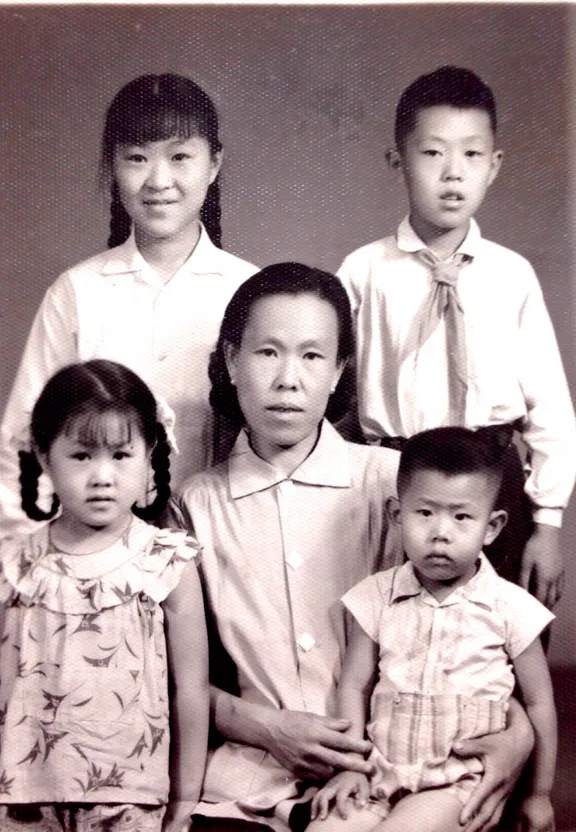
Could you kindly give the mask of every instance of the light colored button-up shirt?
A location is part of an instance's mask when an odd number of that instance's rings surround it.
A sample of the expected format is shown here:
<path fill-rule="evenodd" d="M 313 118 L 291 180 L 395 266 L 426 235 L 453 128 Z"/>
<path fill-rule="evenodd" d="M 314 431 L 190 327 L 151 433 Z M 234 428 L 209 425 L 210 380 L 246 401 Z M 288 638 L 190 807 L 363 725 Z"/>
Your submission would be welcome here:
<path fill-rule="evenodd" d="M 465 426 L 469 428 L 522 421 L 522 434 L 531 454 L 531 472 L 526 484 L 526 492 L 536 506 L 534 520 L 559 526 L 574 483 L 576 471 L 576 428 L 574 413 L 553 328 L 536 275 L 527 260 L 516 253 L 482 237 L 476 223 L 472 219 L 469 232 L 458 251 L 473 258 L 460 269 L 457 292 L 464 310 L 468 368 Z M 448 424 L 448 374 L 444 323 L 440 324 L 418 350 L 421 313 L 433 285 L 431 271 L 414 253 L 426 247 L 405 218 L 395 235 L 372 243 L 348 255 L 338 273 L 349 294 L 353 310 L 357 343 L 358 404 L 361 427 L 368 440 L 388 436 L 410 436 L 423 430 Z"/>
<path fill-rule="evenodd" d="M 502 730 L 506 724 L 506 710 L 515 682 L 511 660 L 519 656 L 554 618 L 553 614 L 523 589 L 499 577 L 482 553 L 479 568 L 470 581 L 439 602 L 420 583 L 410 562 L 366 578 L 344 596 L 343 602 L 365 632 L 378 646 L 378 678 L 372 696 L 367 734 L 375 745 L 370 760 L 379 770 L 372 784 L 373 792 L 383 783 L 387 794 L 400 786 L 411 790 L 454 783 L 472 771 L 478 771 L 477 761 L 461 761 L 452 755 L 454 741 Z"/>
<path fill-rule="evenodd" d="M 420 584 L 410 561 L 390 570 L 367 577 L 344 596 L 343 602 L 369 637 L 380 645 L 379 678 L 375 694 L 412 693 L 434 696 L 452 694 L 467 697 L 479 696 L 496 700 L 510 698 L 514 688 L 514 677 L 510 660 L 520 655 L 554 619 L 554 615 L 524 589 L 498 576 L 486 557 L 481 554 L 479 569 L 469 582 L 459 587 L 440 602 Z"/>
<path fill-rule="evenodd" d="M 0 446 L 0 527 L 2 535 L 31 531 L 39 525 L 27 519 L 20 508 L 17 450 L 27 445 L 30 416 L 35 401 L 49 377 L 66 364 L 97 358 L 106 358 L 125 364 L 140 375 L 157 395 L 167 401 L 176 416 L 175 432 L 179 453 L 171 458 L 172 483 L 176 488 L 190 475 L 205 468 L 210 462 L 212 417 L 208 399 L 210 386 L 207 371 L 210 352 L 214 348 L 226 305 L 240 284 L 257 271 L 256 267 L 215 247 L 203 227 L 193 254 L 165 284 L 142 256 L 132 235 L 124 244 L 85 261 L 62 274 L 47 291 L 34 321 L 3 419 Z"/>
<path fill-rule="evenodd" d="M 401 550 L 391 534 L 387 540 L 386 498 L 395 493 L 398 452 L 346 443 L 329 423 L 324 421 L 317 447 L 288 479 L 252 451 L 245 432 L 240 434 L 228 462 L 196 476 L 184 492 L 181 502 L 184 515 L 202 546 L 201 569 L 210 609 L 221 641 L 236 665 L 240 694 L 247 701 L 274 708 L 306 711 L 324 715 L 333 713 L 335 692 L 346 642 L 345 616 L 340 598 L 354 583 L 383 566 L 401 562 Z M 267 813 L 299 793 L 294 777 L 263 750 L 228 742 L 218 748 L 209 762 L 199 814 L 257 819 L 259 812 Z M 276 829 L 287 829 L 280 817 L 259 817 Z"/>

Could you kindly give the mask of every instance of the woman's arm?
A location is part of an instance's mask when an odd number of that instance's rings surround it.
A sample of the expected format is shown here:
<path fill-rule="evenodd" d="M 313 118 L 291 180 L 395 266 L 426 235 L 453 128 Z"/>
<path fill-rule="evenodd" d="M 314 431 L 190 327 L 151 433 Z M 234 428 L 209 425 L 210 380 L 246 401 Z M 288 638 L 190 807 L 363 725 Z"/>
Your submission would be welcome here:
<path fill-rule="evenodd" d="M 283 710 L 248 702 L 213 686 L 211 690 L 211 706 L 214 725 L 221 735 L 229 740 L 261 748 L 267 751 L 284 767 L 302 779 L 328 779 L 337 767 L 370 774 L 371 768 L 362 757 L 372 748 L 368 742 L 348 736 L 350 721 L 306 712 Z"/>
<path fill-rule="evenodd" d="M 506 802 L 532 750 L 534 742 L 534 734 L 529 720 L 522 708 L 516 700 L 511 699 L 508 715 L 508 725 L 505 731 L 498 733 L 463 741 L 454 747 L 454 752 L 463 757 L 481 757 L 484 767 L 484 773 L 481 781 L 472 794 L 462 811 L 460 821 L 466 832 L 487 832 L 496 828 L 501 817 Z"/>
<path fill-rule="evenodd" d="M 170 720 L 171 727 L 170 780 L 170 801 L 164 829 L 176 832 L 188 828 L 190 816 L 199 802 L 204 774 L 207 750 L 209 719 L 208 646 L 202 595 L 196 563 L 192 561 L 187 565 L 176 588 L 163 603 L 171 687 Z"/>

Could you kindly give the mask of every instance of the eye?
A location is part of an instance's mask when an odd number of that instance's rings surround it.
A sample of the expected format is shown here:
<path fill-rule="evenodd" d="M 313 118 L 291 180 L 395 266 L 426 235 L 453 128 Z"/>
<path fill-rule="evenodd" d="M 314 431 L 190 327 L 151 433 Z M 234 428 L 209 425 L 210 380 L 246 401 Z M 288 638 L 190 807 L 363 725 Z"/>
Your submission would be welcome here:
<path fill-rule="evenodd" d="M 421 151 L 423 155 L 431 157 L 436 157 L 441 155 L 441 152 L 436 149 L 428 148 Z"/>
<path fill-rule="evenodd" d="M 81 462 L 90 459 L 90 454 L 86 451 L 78 451 L 71 454 L 71 459 Z"/>
<path fill-rule="evenodd" d="M 185 152 L 181 151 L 182 152 L 175 153 L 172 157 L 173 161 L 179 162 L 187 160 L 192 158 L 191 155 Z"/>
<path fill-rule="evenodd" d="M 113 459 L 116 460 L 123 460 L 127 458 L 131 457 L 131 453 L 125 450 L 116 450 L 113 455 Z"/>
<path fill-rule="evenodd" d="M 129 162 L 138 164 L 146 162 L 147 160 L 144 154 L 134 151 L 132 152 L 128 152 L 123 156 L 124 160 Z"/>
<path fill-rule="evenodd" d="M 273 357 L 276 355 L 276 351 L 271 347 L 262 347 L 256 351 L 256 355 L 261 355 L 265 357 Z"/>
<path fill-rule="evenodd" d="M 417 514 L 423 517 L 430 517 L 432 516 L 432 512 L 430 509 L 426 508 L 419 508 L 421 509 L 417 509 Z"/>
<path fill-rule="evenodd" d="M 324 357 L 320 352 L 310 350 L 305 353 L 304 356 L 305 359 L 311 361 L 318 359 L 323 359 Z"/>
<path fill-rule="evenodd" d="M 475 150 L 467 150 L 465 154 L 467 157 L 472 158 L 478 158 L 483 156 L 484 154 L 479 150 L 473 149 Z"/>
<path fill-rule="evenodd" d="M 459 512 L 455 515 L 455 519 L 460 522 L 472 519 L 470 514 L 463 512 Z"/>

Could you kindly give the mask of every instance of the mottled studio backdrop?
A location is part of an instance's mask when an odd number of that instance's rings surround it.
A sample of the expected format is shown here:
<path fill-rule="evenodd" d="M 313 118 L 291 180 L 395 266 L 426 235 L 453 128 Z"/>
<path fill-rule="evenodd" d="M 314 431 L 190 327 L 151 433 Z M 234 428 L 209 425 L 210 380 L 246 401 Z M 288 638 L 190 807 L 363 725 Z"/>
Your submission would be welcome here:
<path fill-rule="evenodd" d="M 260 265 L 291 258 L 334 270 L 347 252 L 393 230 L 407 208 L 401 186 L 386 170 L 383 151 L 391 144 L 394 105 L 402 89 L 418 75 L 446 62 L 472 67 L 494 88 L 498 102 L 505 163 L 479 217 L 484 234 L 527 255 L 539 274 L 555 324 L 572 386 L 576 390 L 574 318 L 576 287 L 569 195 L 570 95 L 574 98 L 574 79 L 570 77 L 570 32 L 574 33 L 574 5 L 499 5 L 255 6 L 66 6 L 0 5 L 0 196 L 2 207 L 0 258 L 0 406 L 4 403 L 33 314 L 47 286 L 66 267 L 106 247 L 107 201 L 97 188 L 97 163 L 102 116 L 106 105 L 121 85 L 141 73 L 171 71 L 190 75 L 211 94 L 220 112 L 226 157 L 223 181 L 224 247 Z M 556 663 L 576 663 L 576 510 L 567 515 L 564 537 L 570 578 L 554 633 L 552 657 Z"/>

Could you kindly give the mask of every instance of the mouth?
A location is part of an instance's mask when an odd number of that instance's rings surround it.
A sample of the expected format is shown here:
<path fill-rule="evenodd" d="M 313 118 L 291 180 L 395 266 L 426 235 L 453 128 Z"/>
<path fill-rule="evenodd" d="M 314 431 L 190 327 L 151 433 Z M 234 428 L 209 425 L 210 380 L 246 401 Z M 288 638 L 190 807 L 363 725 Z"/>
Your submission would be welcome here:
<path fill-rule="evenodd" d="M 441 194 L 439 198 L 442 203 L 452 205 L 457 205 L 465 201 L 465 197 L 461 193 L 454 191 L 448 191 Z"/>
<path fill-rule="evenodd" d="M 150 207 L 162 207 L 176 204 L 178 200 L 160 199 L 147 199 L 142 201 L 144 205 Z"/>
<path fill-rule="evenodd" d="M 452 564 L 452 560 L 447 554 L 443 553 L 431 553 L 425 556 L 425 562 L 441 565 L 447 565 Z"/>
<path fill-rule="evenodd" d="M 303 409 L 293 405 L 273 405 L 266 407 L 266 410 L 270 412 L 283 414 L 296 413 L 300 413 L 304 412 Z"/>
<path fill-rule="evenodd" d="M 86 502 L 92 505 L 106 505 L 111 504 L 115 502 L 114 498 L 110 497 L 92 497 L 88 498 Z"/>

